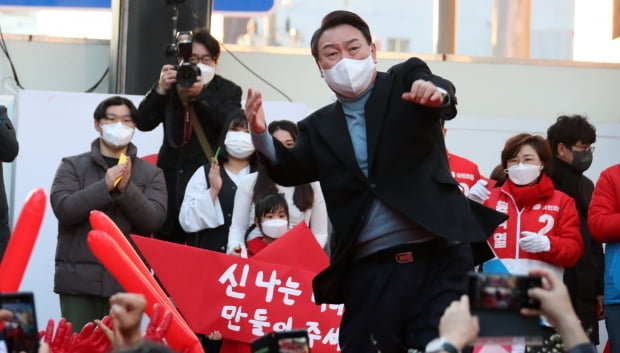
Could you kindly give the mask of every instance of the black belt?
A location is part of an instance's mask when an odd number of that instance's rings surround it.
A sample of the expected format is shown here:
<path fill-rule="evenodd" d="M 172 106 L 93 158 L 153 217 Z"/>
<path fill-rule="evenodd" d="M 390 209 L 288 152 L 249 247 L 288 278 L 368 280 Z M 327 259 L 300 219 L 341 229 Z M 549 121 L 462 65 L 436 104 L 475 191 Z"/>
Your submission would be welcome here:
<path fill-rule="evenodd" d="M 441 238 L 419 243 L 412 243 L 404 244 L 378 251 L 363 258 L 359 261 L 377 263 L 397 263 L 402 264 L 409 263 L 437 256 L 439 256 L 441 251 L 453 246 L 460 244 L 460 242 Z"/>

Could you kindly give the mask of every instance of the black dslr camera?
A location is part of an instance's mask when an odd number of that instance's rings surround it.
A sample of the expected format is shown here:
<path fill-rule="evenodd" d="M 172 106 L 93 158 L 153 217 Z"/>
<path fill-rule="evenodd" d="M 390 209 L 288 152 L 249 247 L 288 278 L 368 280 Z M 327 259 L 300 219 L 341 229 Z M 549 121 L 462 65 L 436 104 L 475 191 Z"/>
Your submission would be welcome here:
<path fill-rule="evenodd" d="M 192 31 L 181 31 L 177 33 L 177 53 L 182 59 L 181 63 L 175 66 L 175 70 L 177 71 L 176 80 L 178 85 L 185 88 L 191 87 L 196 81 L 197 76 L 201 76 L 201 70 L 197 65 L 190 62 L 190 58 L 192 55 Z"/>

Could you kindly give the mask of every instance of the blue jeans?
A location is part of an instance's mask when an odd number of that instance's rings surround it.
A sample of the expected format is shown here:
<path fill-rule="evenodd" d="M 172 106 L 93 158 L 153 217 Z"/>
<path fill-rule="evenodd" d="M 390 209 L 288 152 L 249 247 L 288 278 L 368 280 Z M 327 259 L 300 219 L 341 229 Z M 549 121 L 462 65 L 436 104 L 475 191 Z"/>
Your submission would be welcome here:
<path fill-rule="evenodd" d="M 620 353 L 620 304 L 614 304 L 610 305 L 605 305 L 605 323 L 608 336 L 611 348 L 611 353 Z"/>

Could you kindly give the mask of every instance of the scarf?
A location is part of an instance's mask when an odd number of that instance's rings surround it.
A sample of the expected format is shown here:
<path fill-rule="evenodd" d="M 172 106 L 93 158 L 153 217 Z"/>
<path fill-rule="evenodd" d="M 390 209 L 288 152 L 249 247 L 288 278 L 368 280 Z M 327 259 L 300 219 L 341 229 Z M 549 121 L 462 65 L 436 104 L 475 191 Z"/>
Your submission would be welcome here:
<path fill-rule="evenodd" d="M 502 185 L 503 190 L 513 196 L 517 204 L 520 209 L 534 205 L 537 202 L 550 197 L 553 196 L 555 189 L 552 180 L 546 174 L 542 174 L 538 183 L 531 185 L 523 186 L 519 186 L 515 184 L 508 178 L 503 186 Z"/>

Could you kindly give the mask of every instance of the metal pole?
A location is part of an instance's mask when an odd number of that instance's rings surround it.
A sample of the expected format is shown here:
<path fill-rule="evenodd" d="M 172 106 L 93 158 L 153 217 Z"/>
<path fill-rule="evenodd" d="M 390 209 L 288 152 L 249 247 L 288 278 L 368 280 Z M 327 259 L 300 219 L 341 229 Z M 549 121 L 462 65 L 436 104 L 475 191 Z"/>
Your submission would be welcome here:
<path fill-rule="evenodd" d="M 530 46 L 531 0 L 494 0 L 494 27 L 496 28 L 494 48 L 493 47 L 494 56 L 503 57 L 513 57 L 528 58 L 530 55 Z"/>
<path fill-rule="evenodd" d="M 436 53 L 443 54 L 455 54 L 456 50 L 457 8 L 457 0 L 438 0 L 438 9 L 437 34 Z"/>
<path fill-rule="evenodd" d="M 210 32 L 211 24 L 211 16 L 213 12 L 213 0 L 205 0 L 206 8 L 207 14 L 206 12 L 205 21 L 205 27 L 208 32 Z"/>
<path fill-rule="evenodd" d="M 128 0 L 112 0 L 112 6 L 113 22 L 119 25 L 114 26 L 112 36 L 110 48 L 110 92 L 121 94 L 125 94 L 126 76 L 127 40 L 128 14 Z"/>

